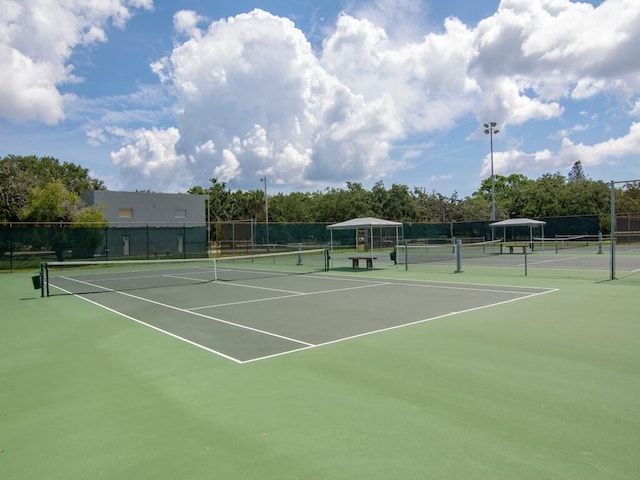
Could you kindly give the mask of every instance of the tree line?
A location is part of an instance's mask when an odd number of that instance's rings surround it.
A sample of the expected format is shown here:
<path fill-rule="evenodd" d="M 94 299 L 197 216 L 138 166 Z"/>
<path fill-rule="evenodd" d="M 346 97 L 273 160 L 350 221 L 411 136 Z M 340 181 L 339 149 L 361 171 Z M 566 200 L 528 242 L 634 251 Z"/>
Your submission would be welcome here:
<path fill-rule="evenodd" d="M 358 182 L 346 182 L 344 188 L 328 188 L 311 192 L 276 193 L 267 197 L 269 222 L 311 222 L 334 223 L 357 217 L 369 216 L 404 222 L 441 223 L 469 221 L 484 221 L 490 219 L 492 180 L 488 178 L 482 181 L 480 187 L 468 197 L 460 198 L 456 192 L 448 196 L 433 190 L 429 192 L 422 188 L 395 184 L 388 188 L 381 180 L 368 189 Z M 20 156 L 10 155 L 0 159 L 0 222 L 105 222 L 99 207 L 89 207 L 83 204 L 80 195 L 93 190 L 105 189 L 103 181 L 90 176 L 88 170 L 80 166 L 50 157 Z M 560 173 L 547 173 L 536 179 L 531 179 L 521 174 L 497 175 L 494 183 L 497 220 L 518 217 L 549 217 L 599 214 L 605 221 L 610 209 L 610 188 L 608 183 L 592 180 L 584 173 L 580 162 L 576 162 L 566 176 Z M 266 221 L 265 194 L 261 189 L 249 190 L 232 190 L 223 182 L 211 177 L 208 187 L 194 186 L 187 193 L 209 195 L 209 220 L 213 222 L 240 220 Z M 633 182 L 626 185 L 619 185 L 616 194 L 616 210 L 620 213 L 640 213 L 640 182 Z"/>
<path fill-rule="evenodd" d="M 270 222 L 319 222 L 328 223 L 344 221 L 352 218 L 369 216 L 404 222 L 441 223 L 488 220 L 491 214 L 492 178 L 485 179 L 478 190 L 468 197 L 460 198 L 456 192 L 450 195 L 441 194 L 435 190 L 428 192 L 421 188 L 395 184 L 388 188 L 380 180 L 370 190 L 356 182 L 346 182 L 346 188 L 328 188 L 322 191 L 308 192 L 278 193 L 267 198 L 268 210 L 265 206 L 264 192 L 260 190 L 232 191 L 223 183 L 212 177 L 209 188 L 194 187 L 188 192 L 209 195 L 211 220 L 216 222 L 245 219 L 264 221 L 267 209 Z M 584 172 L 580 162 L 576 162 L 566 177 L 560 173 L 545 174 L 537 179 L 531 179 L 521 174 L 496 175 L 494 185 L 497 220 L 522 217 L 551 217 L 601 214 L 604 228 L 608 225 L 610 209 L 610 186 L 607 182 L 590 180 Z M 619 213 L 640 213 L 640 182 L 633 182 L 616 189 L 616 208 Z"/>

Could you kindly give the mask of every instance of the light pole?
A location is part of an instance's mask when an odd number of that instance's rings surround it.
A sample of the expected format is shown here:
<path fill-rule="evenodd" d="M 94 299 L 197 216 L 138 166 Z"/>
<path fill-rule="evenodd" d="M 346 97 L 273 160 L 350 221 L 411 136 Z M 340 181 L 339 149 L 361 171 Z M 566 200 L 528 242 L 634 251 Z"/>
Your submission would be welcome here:
<path fill-rule="evenodd" d="M 495 190 L 494 162 L 493 157 L 493 135 L 499 133 L 499 131 L 496 127 L 497 123 L 495 122 L 484 123 L 484 133 L 490 135 L 490 147 L 491 169 L 491 221 L 494 222 L 496 221 L 496 213 Z"/>
<path fill-rule="evenodd" d="M 267 251 L 269 251 L 269 231 L 268 208 L 267 185 L 267 177 L 266 175 L 262 177 L 261 176 L 260 181 L 264 183 L 265 208 L 266 233 L 267 247 Z"/>

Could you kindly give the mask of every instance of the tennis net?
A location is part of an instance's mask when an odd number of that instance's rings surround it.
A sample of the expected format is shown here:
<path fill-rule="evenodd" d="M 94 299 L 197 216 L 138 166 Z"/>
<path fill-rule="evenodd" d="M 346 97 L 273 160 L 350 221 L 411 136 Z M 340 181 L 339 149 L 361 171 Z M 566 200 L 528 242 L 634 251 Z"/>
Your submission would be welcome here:
<path fill-rule="evenodd" d="M 535 237 L 533 240 L 535 247 L 541 250 L 553 250 L 557 253 L 562 250 L 571 249 L 583 249 L 595 252 L 601 252 L 603 247 L 603 235 L 577 235 L 573 236 L 569 235 L 558 235 L 550 238 Z"/>
<path fill-rule="evenodd" d="M 290 252 L 224 257 L 214 259 L 214 280 L 221 281 L 230 281 L 284 275 L 292 275 L 314 273 L 328 270 L 328 251 L 324 249 L 314 249 L 310 250 L 301 250 Z"/>
<path fill-rule="evenodd" d="M 327 254 L 325 249 L 291 251 L 290 252 L 228 257 L 169 260 L 165 259 L 155 260 L 90 261 L 44 262 L 42 266 L 44 280 L 42 284 L 43 293 L 47 296 L 65 294 L 84 294 L 168 287 L 176 287 L 203 284 L 215 281 L 228 281 L 253 279 L 277 276 L 314 273 L 327 270 Z"/>
<path fill-rule="evenodd" d="M 493 255 L 498 255 L 502 253 L 502 240 L 489 241 L 462 243 L 464 242 L 435 245 L 398 245 L 396 248 L 396 263 L 407 266 L 413 264 L 435 263 L 452 264 L 456 263 L 465 258 L 472 258 Z"/>

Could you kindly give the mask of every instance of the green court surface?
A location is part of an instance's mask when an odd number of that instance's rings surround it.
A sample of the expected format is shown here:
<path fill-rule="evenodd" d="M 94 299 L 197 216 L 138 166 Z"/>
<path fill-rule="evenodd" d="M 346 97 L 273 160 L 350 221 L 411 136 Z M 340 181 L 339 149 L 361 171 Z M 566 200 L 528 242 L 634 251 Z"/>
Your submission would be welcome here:
<path fill-rule="evenodd" d="M 44 298 L 30 285 L 32 272 L 0 274 L 1 321 L 0 352 L 0 477 L 8 479 L 152 479 L 199 478 L 252 479 L 627 479 L 640 477 L 640 284 L 556 275 L 527 275 L 470 268 L 461 273 L 430 266 L 405 270 L 380 261 L 373 270 L 337 268 L 329 272 L 261 279 L 88 293 L 82 297 L 66 294 Z"/>

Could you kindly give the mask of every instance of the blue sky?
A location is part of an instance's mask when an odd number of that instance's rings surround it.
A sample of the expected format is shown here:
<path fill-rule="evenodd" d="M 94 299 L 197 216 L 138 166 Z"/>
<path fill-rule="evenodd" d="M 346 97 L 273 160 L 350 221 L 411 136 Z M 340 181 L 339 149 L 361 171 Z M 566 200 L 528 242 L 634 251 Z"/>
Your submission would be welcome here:
<path fill-rule="evenodd" d="M 207 186 L 213 176 L 234 189 L 261 189 L 260 177 L 267 175 L 270 192 L 313 191 L 357 181 L 369 188 L 378 181 L 406 185 L 445 194 L 471 195 L 490 174 L 490 146 L 481 124 L 495 120 L 500 131 L 494 138 L 494 171 L 500 175 L 518 173 L 534 179 L 545 173 L 567 174 L 576 160 L 594 181 L 640 179 L 640 3 L 636 0 L 577 1 L 561 0 L 374 0 L 285 0 L 126 0 L 96 1 L 0 0 L 0 56 L 5 74 L 0 79 L 0 154 L 51 156 L 84 166 L 111 190 L 151 190 L 161 192 L 183 192 L 195 185 Z"/>

